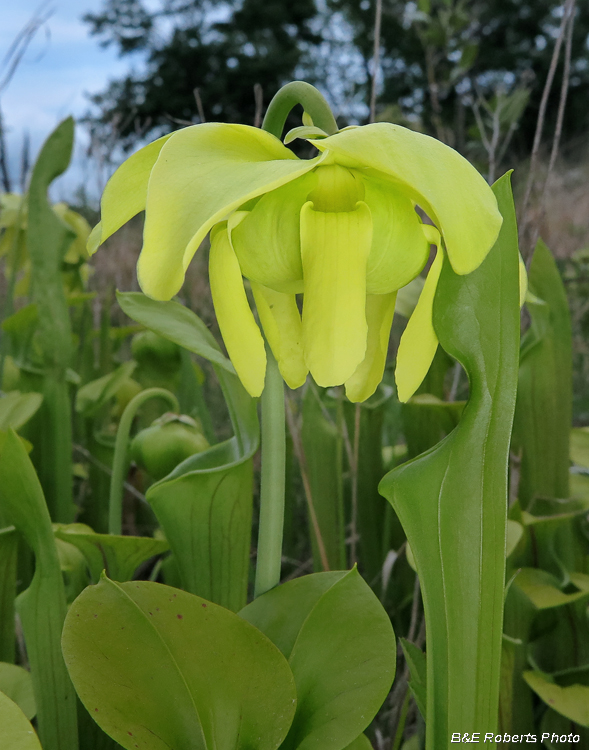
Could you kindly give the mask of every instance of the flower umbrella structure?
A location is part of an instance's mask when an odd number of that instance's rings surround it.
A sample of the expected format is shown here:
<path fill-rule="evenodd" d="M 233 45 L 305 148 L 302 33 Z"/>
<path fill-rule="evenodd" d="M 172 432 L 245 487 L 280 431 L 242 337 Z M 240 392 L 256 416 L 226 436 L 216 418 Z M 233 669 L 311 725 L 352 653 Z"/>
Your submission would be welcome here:
<path fill-rule="evenodd" d="M 438 247 L 418 302 L 402 337 L 397 359 L 396 378 L 399 398 L 405 402 L 419 386 L 428 371 L 438 343 L 432 322 L 432 305 L 445 254 L 457 274 L 468 274 L 480 265 L 497 238 L 502 221 L 493 192 L 475 168 L 457 152 L 433 138 L 387 122 L 348 128 L 331 135 L 311 126 L 292 130 L 290 137 L 305 137 L 319 152 L 313 159 L 299 159 L 290 148 L 269 132 L 245 125 L 205 123 L 181 129 L 146 146 L 121 165 L 107 185 L 102 198 L 102 220 L 92 233 L 88 249 L 93 251 L 130 218 L 145 208 L 144 242 L 138 264 L 139 286 L 150 297 L 166 301 L 179 292 L 192 257 L 210 231 L 210 283 L 217 318 L 227 351 L 244 386 L 252 396 L 260 396 L 264 386 L 266 355 L 263 336 L 248 303 L 243 277 L 250 282 L 262 329 L 287 384 L 294 389 L 303 384 L 309 372 L 321 387 L 345 384 L 348 399 L 361 402 L 373 394 L 383 376 L 397 291 L 419 275 L 427 264 L 432 243 Z M 418 205 L 434 223 L 425 225 L 415 209 Z"/>

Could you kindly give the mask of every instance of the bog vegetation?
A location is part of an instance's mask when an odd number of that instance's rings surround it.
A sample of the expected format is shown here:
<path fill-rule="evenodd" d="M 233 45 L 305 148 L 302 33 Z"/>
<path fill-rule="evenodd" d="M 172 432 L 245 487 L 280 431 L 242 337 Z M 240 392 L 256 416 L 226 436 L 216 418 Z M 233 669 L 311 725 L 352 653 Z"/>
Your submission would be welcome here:
<path fill-rule="evenodd" d="M 589 580 L 588 197 L 585 168 L 566 159 L 586 152 L 589 16 L 585 4 L 421 2 L 241 3 L 220 9 L 170 1 L 151 11 L 141 3 L 111 0 L 87 21 L 103 41 L 146 54 L 146 67 L 97 96 L 88 120 L 95 157 L 145 145 L 118 169 L 104 193 L 101 216 L 84 201 L 53 202 L 51 184 L 69 168 L 76 126 L 68 117 L 49 135 L 18 193 L 3 159 L 0 201 L 0 750 L 369 750 L 443 750 L 458 741 L 478 741 L 492 747 L 589 748 Z M 336 118 L 320 93 L 308 84 L 282 85 L 295 74 L 326 83 Z M 138 287 L 134 269 L 144 228 L 144 242 Z"/>

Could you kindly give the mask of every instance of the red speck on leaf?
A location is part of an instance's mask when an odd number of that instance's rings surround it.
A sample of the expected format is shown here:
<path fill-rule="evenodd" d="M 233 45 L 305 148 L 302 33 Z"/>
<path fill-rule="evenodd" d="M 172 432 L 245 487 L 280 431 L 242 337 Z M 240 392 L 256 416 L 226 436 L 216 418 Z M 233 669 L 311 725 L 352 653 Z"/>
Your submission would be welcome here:
<path fill-rule="evenodd" d="M 179 614 L 177 615 L 177 619 L 183 619 L 183 615 Z"/>
<path fill-rule="evenodd" d="M 208 607 L 207 606 L 207 605 L 206 603 L 202 603 L 201 607 L 202 606 L 204 608 Z"/>

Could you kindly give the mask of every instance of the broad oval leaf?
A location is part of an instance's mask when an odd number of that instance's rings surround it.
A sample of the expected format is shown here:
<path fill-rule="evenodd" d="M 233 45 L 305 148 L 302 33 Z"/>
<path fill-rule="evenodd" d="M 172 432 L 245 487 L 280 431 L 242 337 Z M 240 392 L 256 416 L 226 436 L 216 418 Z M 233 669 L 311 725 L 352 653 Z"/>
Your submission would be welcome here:
<path fill-rule="evenodd" d="M 565 605 L 589 596 L 589 576 L 579 573 L 571 573 L 571 581 L 578 588 L 577 592 L 567 594 L 560 590 L 558 579 L 546 571 L 535 568 L 522 568 L 513 582 L 530 600 L 538 610 L 548 609 Z"/>
<path fill-rule="evenodd" d="M 33 728 L 19 706 L 4 694 L 0 691 L 0 747 L 12 750 L 43 750 Z"/>
<path fill-rule="evenodd" d="M 566 687 L 562 687 L 551 681 L 542 673 L 533 671 L 525 671 L 523 676 L 530 688 L 550 707 L 572 721 L 584 727 L 589 727 L 589 686 L 576 684 Z"/>
<path fill-rule="evenodd" d="M 355 740 L 368 725 L 386 698 L 395 674 L 396 650 L 394 633 L 388 616 L 372 591 L 355 569 L 345 573 L 339 572 L 317 573 L 289 582 L 266 593 L 242 610 L 240 614 L 267 634 L 289 658 L 297 689 L 297 710 L 289 734 L 280 750 L 342 750 Z"/>
<path fill-rule="evenodd" d="M 21 393 L 18 391 L 12 391 L 5 394 L 0 400 L 0 430 L 5 431 L 11 428 L 18 430 L 32 417 L 39 408 L 44 397 L 39 393 L 32 392 L 28 393 Z"/>
<path fill-rule="evenodd" d="M 36 713 L 36 707 L 32 681 L 30 673 L 22 667 L 10 663 L 0 662 L 0 692 L 2 692 L 17 704 L 28 720 L 32 719 Z"/>
<path fill-rule="evenodd" d="M 282 654 L 265 636 L 238 616 L 219 606 L 183 591 L 159 584 L 142 581 L 119 584 L 103 577 L 98 585 L 87 588 L 73 604 L 66 619 L 63 636 L 63 652 L 72 680 L 83 703 L 102 729 L 127 750 L 214 750 L 276 750 L 286 735 L 295 710 L 296 694 L 292 674 Z"/>

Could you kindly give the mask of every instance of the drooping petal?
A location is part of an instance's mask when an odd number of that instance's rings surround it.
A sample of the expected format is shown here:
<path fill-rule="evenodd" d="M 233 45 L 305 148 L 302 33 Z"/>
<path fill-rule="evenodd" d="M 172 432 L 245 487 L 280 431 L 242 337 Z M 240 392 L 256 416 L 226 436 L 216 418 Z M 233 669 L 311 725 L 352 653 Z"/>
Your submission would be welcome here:
<path fill-rule="evenodd" d="M 407 191 L 407 195 L 422 207 L 435 222 L 442 233 L 450 261 L 456 273 L 466 274 L 478 267 L 496 240 L 502 221 L 494 194 L 484 179 L 468 161 L 454 150 L 432 137 L 389 123 L 375 123 L 358 128 L 343 131 L 324 139 L 310 141 L 321 151 L 329 150 L 340 164 L 345 166 L 375 170 L 375 174 L 385 175 Z"/>
<path fill-rule="evenodd" d="M 300 246 L 300 211 L 316 182 L 316 174 L 312 173 L 303 176 L 277 189 L 263 195 L 253 208 L 242 217 L 234 214 L 228 222 L 233 246 L 241 267 L 243 275 L 249 279 L 279 292 L 299 293 L 303 291 L 303 275 Z M 233 216 L 239 221 L 234 227 Z"/>
<path fill-rule="evenodd" d="M 243 125 L 204 123 L 175 132 L 165 145 L 150 175 L 147 200 L 143 247 L 138 265 L 138 279 L 144 292 L 155 299 L 168 299 L 178 292 L 183 282 L 185 270 L 202 241 L 212 226 L 247 201 L 293 180 L 314 168 L 322 158 L 300 160 L 274 136 L 260 129 Z"/>
<path fill-rule="evenodd" d="M 297 305 L 295 295 L 281 293 L 252 281 L 251 286 L 261 323 L 268 342 L 276 359 L 283 378 L 289 387 L 293 389 L 300 387 L 305 382 L 308 372 L 304 357 L 301 317 Z"/>
<path fill-rule="evenodd" d="M 397 356 L 395 375 L 399 400 L 404 403 L 413 395 L 427 374 L 437 350 L 438 340 L 433 325 L 433 303 L 436 289 L 443 263 L 443 252 L 440 248 L 426 278 L 424 286 L 416 306 L 409 320 L 401 338 Z"/>
<path fill-rule="evenodd" d="M 88 240 L 87 250 L 92 255 L 104 241 L 134 216 L 145 209 L 149 177 L 152 169 L 159 156 L 161 150 L 172 134 L 160 138 L 144 147 L 129 157 L 114 173 L 107 183 L 101 199 L 101 221 L 92 231 Z"/>
<path fill-rule="evenodd" d="M 365 200 L 371 211 L 373 226 L 373 238 L 367 268 L 367 294 L 385 294 L 396 290 L 406 285 L 421 272 L 427 261 L 429 254 L 429 243 L 424 235 L 423 226 L 415 210 L 412 202 L 398 187 L 386 181 L 366 178 L 364 182 L 365 188 Z"/>
<path fill-rule="evenodd" d="M 365 356 L 367 337 L 365 310 L 366 284 L 366 263 L 371 243 L 371 212 L 364 202 L 359 202 L 355 210 L 347 212 L 315 212 L 310 201 L 303 206 L 301 213 L 301 248 L 305 289 L 303 305 L 303 338 L 306 363 L 316 382 L 324 387 L 342 384 L 351 376 Z"/>
<path fill-rule="evenodd" d="M 220 225 L 212 232 L 209 265 L 209 275 L 212 298 L 218 323 L 228 354 L 243 385 L 251 396 L 256 397 L 261 395 L 264 385 L 266 362 L 266 356 L 263 338 L 249 306 L 238 261 L 230 243 L 226 225 Z"/>
<path fill-rule="evenodd" d="M 366 354 L 364 359 L 351 377 L 345 383 L 347 398 L 353 402 L 361 402 L 370 397 L 376 390 L 382 379 L 385 367 L 397 293 L 393 292 L 388 294 L 368 294 L 366 298 L 366 317 L 368 329 Z"/>

